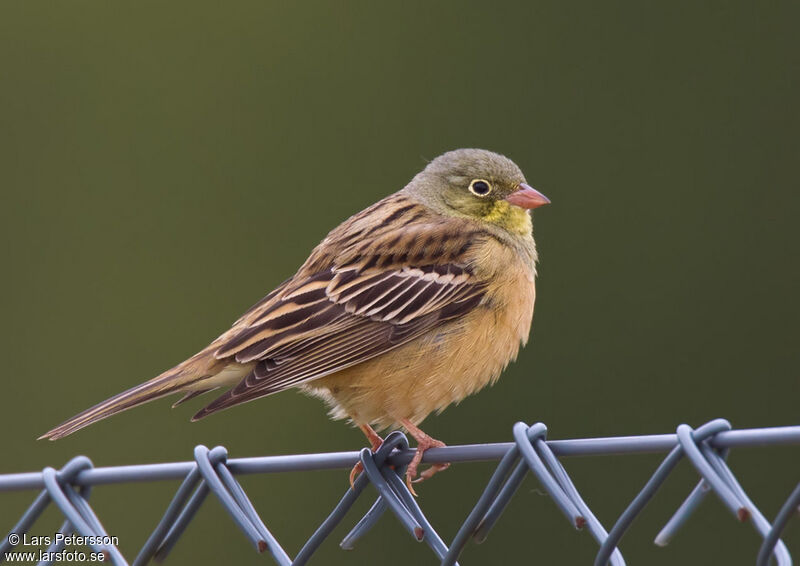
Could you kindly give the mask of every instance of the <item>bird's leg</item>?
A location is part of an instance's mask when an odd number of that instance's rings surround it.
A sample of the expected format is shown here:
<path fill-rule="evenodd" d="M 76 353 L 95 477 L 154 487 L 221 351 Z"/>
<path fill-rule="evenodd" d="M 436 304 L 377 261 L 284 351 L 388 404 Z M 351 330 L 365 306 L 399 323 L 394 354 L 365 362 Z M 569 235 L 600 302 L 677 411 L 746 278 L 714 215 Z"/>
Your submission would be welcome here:
<path fill-rule="evenodd" d="M 407 419 L 402 419 L 400 422 L 415 439 L 417 443 L 416 453 L 407 467 L 406 476 L 406 483 L 411 493 L 416 496 L 417 495 L 412 486 L 412 483 L 417 483 L 428 479 L 438 472 L 447 469 L 451 463 L 441 463 L 433 464 L 417 476 L 418 469 L 425 451 L 430 448 L 447 446 L 443 442 L 431 437 L 424 432 Z"/>
<path fill-rule="evenodd" d="M 368 424 L 361 424 L 359 427 L 371 444 L 371 449 L 373 453 L 379 449 L 383 442 L 383 438 L 378 435 Z M 359 460 L 352 469 L 349 477 L 351 488 L 354 488 L 354 482 L 359 473 L 363 471 L 363 465 Z"/>

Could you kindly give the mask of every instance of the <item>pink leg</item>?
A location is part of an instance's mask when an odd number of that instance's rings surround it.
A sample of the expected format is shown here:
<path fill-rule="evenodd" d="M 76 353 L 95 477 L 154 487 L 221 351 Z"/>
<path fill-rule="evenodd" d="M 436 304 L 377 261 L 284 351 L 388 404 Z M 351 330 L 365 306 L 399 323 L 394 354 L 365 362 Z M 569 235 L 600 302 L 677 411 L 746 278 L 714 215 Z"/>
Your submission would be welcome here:
<path fill-rule="evenodd" d="M 424 455 L 424 452 L 430 448 L 447 446 L 444 443 L 429 436 L 407 419 L 402 419 L 400 422 L 417 441 L 417 447 L 416 452 L 406 471 L 406 483 L 411 493 L 416 496 L 417 495 L 412 486 L 412 483 L 417 483 L 428 479 L 437 473 L 446 469 L 451 465 L 448 463 L 441 463 L 435 464 L 418 475 L 418 468 Z"/>
<path fill-rule="evenodd" d="M 371 444 L 372 451 L 374 452 L 382 445 L 383 440 L 368 424 L 359 425 L 359 427 L 365 435 Z M 349 477 L 351 488 L 354 488 L 354 482 L 359 473 L 363 471 L 363 465 L 358 461 L 351 471 Z"/>

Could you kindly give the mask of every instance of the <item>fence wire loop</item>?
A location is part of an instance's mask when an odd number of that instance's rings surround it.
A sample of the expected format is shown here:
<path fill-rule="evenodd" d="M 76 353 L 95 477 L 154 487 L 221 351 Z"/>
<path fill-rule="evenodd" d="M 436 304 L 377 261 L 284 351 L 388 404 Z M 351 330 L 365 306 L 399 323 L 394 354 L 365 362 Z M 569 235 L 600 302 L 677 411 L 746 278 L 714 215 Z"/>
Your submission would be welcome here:
<path fill-rule="evenodd" d="M 265 525 L 247 496 L 226 465 L 227 451 L 224 447 L 218 446 L 210 450 L 201 444 L 194 448 L 196 467 L 189 472 L 155 530 L 135 561 L 134 565 L 145 565 L 152 557 L 162 561 L 167 556 L 177 540 L 185 530 L 210 491 L 215 495 L 236 524 L 259 552 L 264 552 L 268 550 L 278 564 L 286 565 L 291 564 L 291 559 Z"/>
<path fill-rule="evenodd" d="M 88 546 L 94 552 L 103 554 L 105 559 L 117 564 L 124 564 L 125 560 L 115 545 L 105 541 L 110 538 L 88 502 L 92 486 L 82 486 L 76 491 L 71 485 L 79 473 L 94 466 L 87 456 L 78 456 L 71 459 L 60 471 L 48 466 L 41 471 L 44 488 L 11 531 L 21 537 L 25 536 L 36 521 L 45 510 L 51 501 L 55 503 L 66 519 L 57 532 L 65 536 L 75 533 L 84 537 L 93 537 L 102 542 L 91 541 Z M 48 556 L 54 555 L 62 551 L 65 547 L 64 539 L 54 538 L 46 551 Z M 0 546 L 0 561 L 4 560 L 7 552 L 11 551 L 16 545 L 12 543 L 9 535 Z M 52 561 L 43 561 L 47 564 Z"/>
<path fill-rule="evenodd" d="M 756 558 L 756 566 L 767 566 L 772 556 L 778 566 L 791 566 L 791 557 L 780 536 L 800 504 L 800 484 L 796 485 L 771 525 L 740 485 L 726 461 L 731 446 L 800 443 L 800 426 L 734 431 L 725 419 L 715 419 L 695 429 L 683 424 L 674 435 L 548 441 L 546 425 L 518 422 L 512 427 L 513 442 L 504 444 L 455 446 L 427 451 L 422 461 L 436 463 L 488 459 L 500 460 L 486 487 L 448 547 L 430 523 L 402 478 L 413 453 L 405 435 L 398 431 L 391 433 L 374 453 L 366 447 L 358 452 L 269 457 L 229 460 L 226 448 L 195 446 L 193 462 L 95 469 L 87 456 L 76 456 L 59 471 L 49 467 L 38 473 L 0 475 L 0 490 L 41 489 L 38 495 L 0 545 L 0 563 L 14 551 L 11 534 L 25 536 L 52 500 L 65 518 L 58 532 L 96 538 L 100 541 L 89 545 L 93 552 L 102 552 L 112 564 L 128 565 L 87 502 L 93 485 L 150 479 L 182 479 L 180 486 L 132 565 L 139 566 L 166 558 L 207 497 L 212 492 L 257 552 L 268 552 L 278 566 L 304 566 L 343 519 L 369 484 L 378 492 L 375 501 L 339 544 L 350 550 L 389 510 L 414 540 L 426 543 L 442 566 L 454 566 L 470 538 L 483 543 L 530 471 L 575 530 L 587 529 L 600 546 L 594 565 L 626 565 L 618 545 L 625 533 L 682 458 L 687 458 L 701 479 L 654 539 L 657 545 L 666 546 L 711 491 L 739 521 L 751 523 L 763 539 Z M 292 560 L 269 530 L 235 476 L 242 473 L 347 468 L 360 461 L 363 471 Z M 663 451 L 669 453 L 608 532 L 582 498 L 559 458 L 564 456 Z M 65 549 L 63 539 L 48 546 L 50 556 Z"/>
<path fill-rule="evenodd" d="M 772 527 L 748 497 L 726 464 L 727 450 L 718 450 L 711 447 L 711 442 L 718 433 L 731 430 L 731 424 L 725 419 L 715 419 L 694 430 L 686 424 L 679 425 L 677 432 L 677 443 L 642 490 L 620 517 L 596 557 L 595 566 L 605 565 L 611 548 L 615 547 L 635 518 L 663 483 L 682 457 L 686 455 L 702 478 L 699 483 L 657 536 L 655 541 L 658 546 L 666 545 L 699 505 L 709 490 L 713 490 L 739 521 L 751 519 L 758 532 L 766 539 Z M 788 550 L 782 541 L 776 540 L 772 546 L 774 555 L 779 566 L 788 566 L 792 564 Z"/>
<path fill-rule="evenodd" d="M 515 443 L 503 457 L 482 496 L 456 536 L 442 565 L 451 566 L 463 549 L 470 534 L 478 543 L 483 542 L 521 484 L 529 469 L 534 474 L 561 511 L 574 527 L 579 530 L 588 525 L 591 534 L 601 544 L 608 534 L 586 504 L 564 468 L 546 442 L 547 427 L 541 422 L 530 426 L 518 421 L 513 428 Z M 614 566 L 624 566 L 625 563 L 619 550 L 612 551 L 611 562 Z"/>
<path fill-rule="evenodd" d="M 195 447 L 194 455 L 203 479 L 235 522 L 254 545 L 259 552 L 267 551 L 270 536 L 265 526 L 242 489 L 225 466 L 228 451 L 223 447 L 219 446 L 211 450 L 202 445 Z"/>

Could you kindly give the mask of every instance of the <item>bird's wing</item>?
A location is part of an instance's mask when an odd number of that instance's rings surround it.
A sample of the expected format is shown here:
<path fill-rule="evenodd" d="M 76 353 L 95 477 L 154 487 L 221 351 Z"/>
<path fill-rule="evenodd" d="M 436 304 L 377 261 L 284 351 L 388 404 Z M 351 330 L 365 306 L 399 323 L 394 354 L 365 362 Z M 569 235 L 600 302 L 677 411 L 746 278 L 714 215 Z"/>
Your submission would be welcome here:
<path fill-rule="evenodd" d="M 195 420 L 222 409 L 316 379 L 362 362 L 393 349 L 448 321 L 461 317 L 479 305 L 485 293 L 485 283 L 477 278 L 464 257 L 479 233 L 451 223 L 426 224 L 417 222 L 410 226 L 402 224 L 376 230 L 373 239 L 359 240 L 348 246 L 336 245 L 346 233 L 332 233 L 316 250 L 294 278 L 284 286 L 279 294 L 255 307 L 226 334 L 215 353 L 216 357 L 243 363 L 255 363 L 254 369 L 240 383 L 195 415 Z"/>

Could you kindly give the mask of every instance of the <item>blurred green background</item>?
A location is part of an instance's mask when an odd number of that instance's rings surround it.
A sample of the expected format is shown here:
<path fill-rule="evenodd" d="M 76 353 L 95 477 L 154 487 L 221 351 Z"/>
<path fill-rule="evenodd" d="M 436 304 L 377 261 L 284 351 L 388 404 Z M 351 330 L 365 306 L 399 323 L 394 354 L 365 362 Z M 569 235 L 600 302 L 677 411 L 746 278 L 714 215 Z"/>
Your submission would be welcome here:
<path fill-rule="evenodd" d="M 425 422 L 427 432 L 452 444 L 509 440 L 514 421 L 546 422 L 552 438 L 658 433 L 724 416 L 737 428 L 798 423 L 800 200 L 798 183 L 800 68 L 797 3 L 476 2 L 402 3 L 144 2 L 4 2 L 0 8 L 0 164 L 2 255 L 3 458 L 0 473 L 57 467 L 81 452 L 100 466 L 190 459 L 194 444 L 225 444 L 233 457 L 354 449 L 365 444 L 360 432 L 328 420 L 320 402 L 288 391 L 190 425 L 194 405 L 170 411 L 167 399 L 121 415 L 56 443 L 34 441 L 39 434 L 80 410 L 160 372 L 198 350 L 298 266 L 316 243 L 344 218 L 403 186 L 428 160 L 449 149 L 472 146 L 493 149 L 512 157 L 554 204 L 535 212 L 535 231 L 541 258 L 533 340 L 496 386 Z M 753 564 L 760 539 L 751 527 L 736 523 L 711 496 L 668 548 L 656 548 L 651 540 L 697 479 L 685 461 L 629 532 L 621 547 L 630 564 Z M 575 533 L 530 477 L 484 545 L 468 545 L 461 564 L 589 564 L 597 548 L 588 533 Z M 344 471 L 245 477 L 242 482 L 269 527 L 293 556 L 343 493 L 348 475 Z M 602 522 L 610 526 L 661 460 L 657 455 L 565 460 L 565 465 Z M 127 556 L 132 558 L 158 521 L 177 482 L 98 487 L 92 504 Z M 217 502 L 209 498 L 167 563 L 270 563 L 269 557 L 256 555 Z M 734 450 L 729 461 L 745 488 L 770 519 L 798 480 L 798 446 Z M 320 550 L 313 564 L 434 564 L 428 548 L 414 543 L 389 515 L 349 554 L 335 544 L 358 517 L 355 511 Z M 450 541 L 494 469 L 490 463 L 457 465 L 420 488 L 420 503 L 445 539 Z M 0 527 L 10 529 L 34 495 L 30 493 L 0 493 Z M 52 510 L 30 533 L 50 535 L 60 522 Z M 794 520 L 784 540 L 800 556 L 800 522 Z"/>

